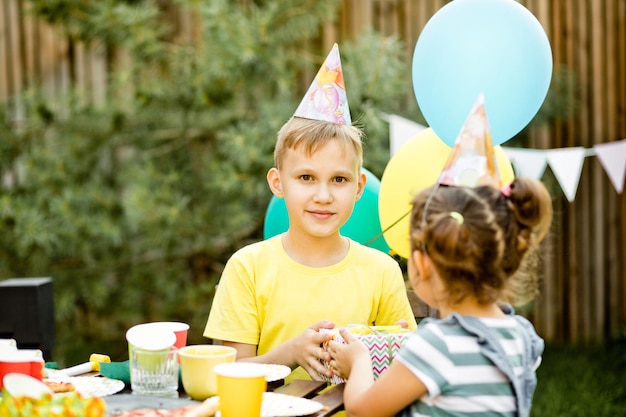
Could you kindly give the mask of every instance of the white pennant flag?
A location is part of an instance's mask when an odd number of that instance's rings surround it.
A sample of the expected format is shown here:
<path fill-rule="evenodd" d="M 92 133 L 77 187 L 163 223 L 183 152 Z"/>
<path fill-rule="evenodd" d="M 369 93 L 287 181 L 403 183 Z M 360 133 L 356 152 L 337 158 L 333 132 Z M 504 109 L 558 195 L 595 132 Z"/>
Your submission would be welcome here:
<path fill-rule="evenodd" d="M 624 140 L 594 145 L 593 147 L 601 163 L 615 188 L 620 195 L 623 190 L 624 182 L 626 175 L 626 139 L 622 139 Z"/>
<path fill-rule="evenodd" d="M 548 162 L 567 198 L 571 202 L 574 200 L 579 182 L 586 151 L 583 147 L 572 147 L 570 148 L 565 148 L 549 150 L 546 151 Z"/>
<path fill-rule="evenodd" d="M 545 150 L 513 148 L 506 148 L 502 148 L 513 167 L 517 176 L 529 177 L 533 179 L 540 180 L 545 170 L 547 163 L 547 156 Z"/>
<path fill-rule="evenodd" d="M 387 119 L 389 123 L 390 131 L 390 156 L 392 156 L 410 139 L 426 128 L 427 127 L 397 115 L 388 115 Z"/>

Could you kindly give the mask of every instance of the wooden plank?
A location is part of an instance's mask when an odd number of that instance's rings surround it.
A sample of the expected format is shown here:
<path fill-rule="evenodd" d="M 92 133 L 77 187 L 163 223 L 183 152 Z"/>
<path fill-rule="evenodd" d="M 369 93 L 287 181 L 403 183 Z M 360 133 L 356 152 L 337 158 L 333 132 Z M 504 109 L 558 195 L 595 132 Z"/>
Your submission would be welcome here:
<path fill-rule="evenodd" d="M 619 207 L 618 218 L 621 219 L 621 238 L 616 241 L 620 248 L 621 257 L 620 258 L 621 263 L 620 274 L 620 278 L 618 281 L 621 287 L 618 291 L 621 296 L 619 303 L 621 310 L 617 313 L 622 324 L 626 323 L 626 303 L 623 301 L 626 300 L 626 268 L 624 265 L 626 258 L 626 239 L 624 238 L 626 235 L 626 192 L 621 192 L 619 200 Z"/>
<path fill-rule="evenodd" d="M 273 392 L 311 399 L 319 402 L 324 405 L 324 410 L 311 416 L 322 417 L 329 416 L 343 409 L 343 390 L 345 384 L 333 385 L 329 385 L 325 382 L 321 381 L 303 380 L 292 380 L 289 384 L 276 388 Z"/>
<path fill-rule="evenodd" d="M 605 244 L 602 234 L 606 199 L 605 175 L 601 166 L 595 159 L 591 165 L 591 180 L 593 197 L 589 200 L 592 206 L 588 213 L 592 215 L 589 223 L 592 228 L 591 246 L 589 250 L 591 256 L 590 275 L 593 279 L 594 288 L 591 293 L 593 297 L 590 316 L 592 320 L 589 331 L 589 338 L 593 341 L 601 341 L 604 329 L 606 298 L 605 293 L 606 276 L 604 268 Z M 604 142 L 603 131 L 608 125 L 607 86 L 607 74 L 606 70 L 608 58 L 605 28 L 606 15 L 605 2 L 591 2 L 591 45 L 595 45 L 591 49 L 592 60 L 591 73 L 593 98 L 592 105 L 592 136 L 586 146 L 590 147 L 594 144 Z"/>
<path fill-rule="evenodd" d="M 562 327 L 554 325 L 556 321 L 560 321 L 562 317 L 560 313 L 563 311 L 563 298 L 558 296 L 562 293 L 563 282 L 558 278 L 562 275 L 558 274 L 555 266 L 554 251 L 554 230 L 551 235 L 546 238 L 546 242 L 542 244 L 544 248 L 548 247 L 548 251 L 544 249 L 543 253 L 549 253 L 549 260 L 542 261 L 543 269 L 543 273 L 542 286 L 543 290 L 540 304 L 543 308 L 543 312 L 541 319 L 543 334 L 548 340 L 558 340 L 560 335 L 557 332 L 557 328 Z"/>
<path fill-rule="evenodd" d="M 17 46 L 19 50 L 19 72 L 21 76 L 21 88 L 23 91 L 27 91 L 29 87 L 29 73 L 27 69 L 27 63 L 26 61 L 27 57 L 26 53 L 27 49 L 27 39 L 25 31 L 25 19 L 23 1 L 16 1 L 16 14 L 18 17 L 16 21 L 17 42 Z"/>
<path fill-rule="evenodd" d="M 610 328 L 614 332 L 626 323 L 626 282 L 626 190 L 615 198 L 616 223 L 609 223 L 616 226 L 610 228 L 610 242 L 617 242 L 610 246 L 611 253 L 615 252 L 618 262 L 611 264 L 610 280 L 613 289 L 610 294 L 618 294 L 617 299 L 613 297 L 611 305 L 616 302 L 615 310 L 610 310 L 615 317 L 610 324 Z M 614 0 L 614 16 L 615 22 L 613 26 L 615 34 L 615 55 L 616 77 L 615 84 L 616 96 L 619 101 L 616 105 L 616 129 L 608 139 L 626 139 L 626 0 Z M 612 273 L 614 268 L 618 268 L 616 272 Z"/>
<path fill-rule="evenodd" d="M 605 120 L 606 125 L 603 128 L 599 126 L 599 133 L 603 137 L 597 137 L 595 143 L 600 143 L 617 138 L 617 112 L 611 109 L 618 109 L 618 88 L 617 71 L 620 52 L 617 48 L 617 26 L 619 23 L 619 19 L 616 15 L 615 1 L 606 1 L 602 21 L 598 22 L 604 29 L 604 40 L 605 54 L 603 67 L 605 72 L 605 91 L 604 89 L 606 103 Z M 626 49 L 620 53 L 626 55 Z"/>
<path fill-rule="evenodd" d="M 0 101 L 4 103 L 8 102 L 9 94 L 9 80 L 8 69 L 6 65 L 11 55 L 10 50 L 6 41 L 7 37 L 7 16 L 6 12 L 8 1 L 6 1 L 0 9 Z"/>
<path fill-rule="evenodd" d="M 329 385 L 324 381 L 302 380 L 296 379 L 298 380 L 293 380 L 289 383 L 280 387 L 275 389 L 274 392 L 306 398 L 310 398 L 314 396 L 323 389 Z"/>
<path fill-rule="evenodd" d="M 107 98 L 107 89 L 108 81 L 107 77 L 108 69 L 108 63 L 106 47 L 103 43 L 95 42 L 91 45 L 90 52 L 90 62 L 89 67 L 91 74 L 91 92 L 92 90 L 91 102 L 97 106 L 104 106 Z"/>
<path fill-rule="evenodd" d="M 558 61 L 554 57 L 554 49 L 552 45 L 554 41 L 554 35 L 552 27 L 553 23 L 551 12 L 551 2 L 539 1 L 535 0 L 529 9 L 536 17 L 544 29 L 551 45 L 551 49 L 553 52 L 553 73 Z M 545 149 L 549 149 L 552 133 L 550 127 L 546 124 L 533 129 L 530 133 L 533 139 L 531 140 L 534 145 L 533 148 Z"/>
<path fill-rule="evenodd" d="M 615 109 L 617 122 L 618 122 L 616 134 L 617 138 L 626 138 L 626 0 L 615 0 L 616 4 L 616 10 L 615 14 L 616 22 L 616 51 L 617 59 L 616 63 L 617 67 L 617 80 L 616 89 L 619 93 L 617 95 L 620 101 L 618 107 Z M 626 259 L 626 248 L 622 254 L 621 260 Z M 626 239 L 622 238 L 621 243 Z M 622 233 L 622 237 L 626 236 Z"/>
<path fill-rule="evenodd" d="M 20 0 L 8 0 L 3 2 L 3 24 L 5 44 L 6 56 L 4 63 L 6 78 L 6 96 L 8 100 L 11 100 L 13 96 L 19 92 L 16 90 L 17 82 L 16 68 L 15 67 L 16 57 L 17 53 L 14 40 L 15 35 L 13 27 L 16 17 L 14 16 L 15 2 Z"/>
<path fill-rule="evenodd" d="M 417 21 L 418 21 L 418 10 L 415 3 L 409 0 L 404 0 L 402 4 L 403 5 L 402 16 L 402 30 L 398 37 L 406 43 L 406 62 L 409 63 L 408 68 L 412 68 L 412 61 L 413 53 L 419 32 Z"/>
<path fill-rule="evenodd" d="M 312 398 L 314 400 L 319 402 L 324 405 L 324 410 L 317 413 L 312 416 L 317 417 L 323 417 L 330 416 L 344 409 L 343 392 L 346 384 L 337 384 L 339 385 L 334 385 L 320 394 Z"/>
<path fill-rule="evenodd" d="M 32 13 L 32 7 L 30 2 L 26 2 L 23 6 L 24 7 L 22 29 L 23 27 L 23 43 L 24 69 L 27 86 L 31 86 L 36 85 L 37 81 L 36 62 L 36 51 L 34 46 L 36 41 L 35 37 L 37 36 L 37 26 L 36 17 Z"/>

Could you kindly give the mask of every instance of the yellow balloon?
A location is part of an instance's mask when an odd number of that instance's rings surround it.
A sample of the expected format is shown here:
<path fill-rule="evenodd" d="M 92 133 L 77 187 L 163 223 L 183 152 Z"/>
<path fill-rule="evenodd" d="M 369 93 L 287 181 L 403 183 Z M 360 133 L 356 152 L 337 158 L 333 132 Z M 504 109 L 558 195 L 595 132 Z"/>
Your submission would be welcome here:
<path fill-rule="evenodd" d="M 440 139 L 431 128 L 427 128 L 408 140 L 389 161 L 383 173 L 379 191 L 379 217 L 384 238 L 390 248 L 403 258 L 408 258 L 410 253 L 409 238 L 409 222 L 412 197 L 423 189 L 436 183 L 452 150 L 453 149 Z M 503 185 L 512 182 L 514 178 L 513 168 L 505 153 L 500 146 L 495 146 L 494 150 L 497 163 Z"/>

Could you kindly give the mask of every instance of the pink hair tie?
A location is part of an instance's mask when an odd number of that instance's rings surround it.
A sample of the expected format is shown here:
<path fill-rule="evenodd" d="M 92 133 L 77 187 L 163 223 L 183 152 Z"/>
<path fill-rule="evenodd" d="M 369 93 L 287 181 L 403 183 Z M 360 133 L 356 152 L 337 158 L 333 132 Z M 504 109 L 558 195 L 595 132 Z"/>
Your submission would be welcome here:
<path fill-rule="evenodd" d="M 505 197 L 509 198 L 511 194 L 511 190 L 512 186 L 510 183 L 505 185 L 501 188 L 501 192 Z"/>

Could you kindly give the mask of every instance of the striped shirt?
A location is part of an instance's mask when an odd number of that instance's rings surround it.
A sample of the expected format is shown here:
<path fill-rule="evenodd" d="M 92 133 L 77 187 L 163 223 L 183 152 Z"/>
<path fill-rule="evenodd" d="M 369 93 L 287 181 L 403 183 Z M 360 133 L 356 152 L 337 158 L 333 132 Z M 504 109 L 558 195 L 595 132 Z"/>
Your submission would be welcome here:
<path fill-rule="evenodd" d="M 477 337 L 467 331 L 457 321 L 434 320 L 419 326 L 418 330 L 408 339 L 396 358 L 420 379 L 427 388 L 427 393 L 403 412 L 402 416 L 472 416 L 477 417 L 506 416 L 513 417 L 517 415 L 516 397 L 511 382 L 490 360 L 481 353 Z M 520 332 L 524 331 L 514 318 L 510 316 L 502 319 L 486 318 L 480 319 L 493 333 L 511 362 L 515 375 L 523 374 L 524 341 Z"/>

